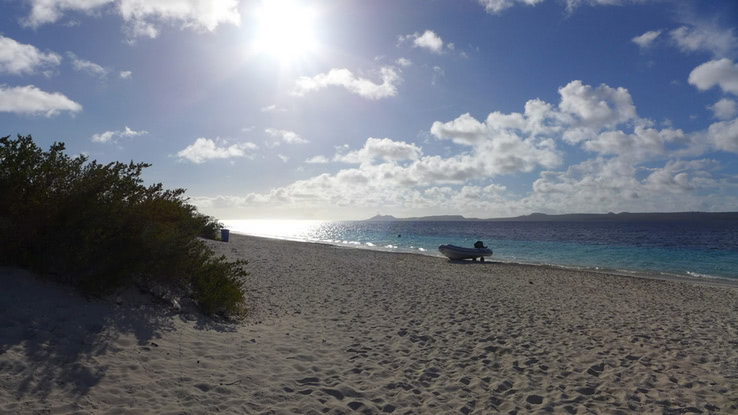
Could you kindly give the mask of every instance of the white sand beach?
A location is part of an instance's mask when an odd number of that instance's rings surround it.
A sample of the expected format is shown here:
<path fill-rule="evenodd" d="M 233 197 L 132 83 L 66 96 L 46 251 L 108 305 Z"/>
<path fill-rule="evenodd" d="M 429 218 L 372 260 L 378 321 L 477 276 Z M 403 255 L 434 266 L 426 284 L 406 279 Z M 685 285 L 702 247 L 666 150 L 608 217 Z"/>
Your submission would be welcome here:
<path fill-rule="evenodd" d="M 233 235 L 229 243 L 207 242 L 230 259 L 248 259 L 250 276 L 245 279 L 249 316 L 238 324 L 209 320 L 185 307 L 183 312 L 131 290 L 104 300 L 86 301 L 68 287 L 42 282 L 17 269 L 0 269 L 0 414 L 340 414 L 649 413 L 738 413 L 738 289 L 734 283 L 721 286 L 618 276 L 557 268 L 488 262 L 460 264 L 429 256 L 389 253 Z"/>

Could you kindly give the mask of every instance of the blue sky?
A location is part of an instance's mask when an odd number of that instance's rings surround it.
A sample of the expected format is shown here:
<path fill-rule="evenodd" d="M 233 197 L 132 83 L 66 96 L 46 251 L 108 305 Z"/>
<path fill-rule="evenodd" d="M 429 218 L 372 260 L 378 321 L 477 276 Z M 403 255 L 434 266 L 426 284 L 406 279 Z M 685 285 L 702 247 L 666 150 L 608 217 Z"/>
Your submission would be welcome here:
<path fill-rule="evenodd" d="M 191 201 L 203 212 L 224 219 L 275 218 L 362 219 L 378 213 L 405 216 L 460 214 L 471 217 L 501 217 L 532 213 L 688 211 L 735 211 L 738 205 L 738 8 L 736 1 L 519 0 L 332 1 L 144 0 L 3 0 L 0 9 L 0 135 L 31 134 L 42 147 L 63 140 L 70 154 L 84 154 L 101 162 L 135 160 L 154 164 L 145 173 L 146 182 L 186 188 Z"/>

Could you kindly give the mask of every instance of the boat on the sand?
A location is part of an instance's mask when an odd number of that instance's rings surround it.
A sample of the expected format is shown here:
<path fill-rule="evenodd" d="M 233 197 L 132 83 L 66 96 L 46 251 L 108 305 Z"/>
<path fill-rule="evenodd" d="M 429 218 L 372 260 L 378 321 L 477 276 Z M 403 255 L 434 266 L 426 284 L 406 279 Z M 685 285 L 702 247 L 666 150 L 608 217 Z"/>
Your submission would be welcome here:
<path fill-rule="evenodd" d="M 478 257 L 483 263 L 484 257 L 493 255 L 493 251 L 487 247 L 477 248 L 467 248 L 448 244 L 439 245 L 439 251 L 445 256 L 452 260 L 458 260 L 471 259 L 475 262 Z"/>

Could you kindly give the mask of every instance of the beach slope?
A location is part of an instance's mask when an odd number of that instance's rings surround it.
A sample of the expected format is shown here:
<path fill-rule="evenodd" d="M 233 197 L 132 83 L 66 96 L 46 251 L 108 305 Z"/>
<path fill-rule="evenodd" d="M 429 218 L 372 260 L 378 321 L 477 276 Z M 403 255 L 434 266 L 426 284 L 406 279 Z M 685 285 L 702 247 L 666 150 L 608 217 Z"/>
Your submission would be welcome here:
<path fill-rule="evenodd" d="M 453 263 L 437 257 L 390 253 L 232 235 L 230 243 L 208 242 L 216 251 L 234 259 L 248 259 L 250 276 L 245 279 L 249 317 L 240 324 L 206 319 L 185 305 L 181 311 L 131 289 L 104 300 L 86 301 L 69 289 L 35 279 L 22 271 L 0 268 L 0 413 L 129 413 L 362 414 L 531 413 L 738 413 L 738 288 L 628 277 L 546 267 L 496 263 Z"/>

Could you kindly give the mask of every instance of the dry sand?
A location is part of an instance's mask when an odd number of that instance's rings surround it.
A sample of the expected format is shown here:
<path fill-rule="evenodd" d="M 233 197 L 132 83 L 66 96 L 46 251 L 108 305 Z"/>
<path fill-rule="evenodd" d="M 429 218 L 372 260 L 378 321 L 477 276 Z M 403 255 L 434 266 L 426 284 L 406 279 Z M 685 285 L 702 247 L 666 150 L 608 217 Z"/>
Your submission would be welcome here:
<path fill-rule="evenodd" d="M 251 313 L 244 322 L 233 324 L 209 320 L 189 311 L 180 312 L 130 291 L 111 299 L 87 302 L 67 288 L 41 282 L 18 270 L 0 269 L 0 413 L 113 413 L 190 414 L 233 413 L 256 414 L 347 414 L 630 413 L 738 413 L 738 289 L 592 273 L 544 267 L 494 263 L 451 263 L 441 258 L 360 250 L 233 235 L 230 243 L 208 242 L 230 258 L 248 258 L 250 275 L 245 281 Z"/>

